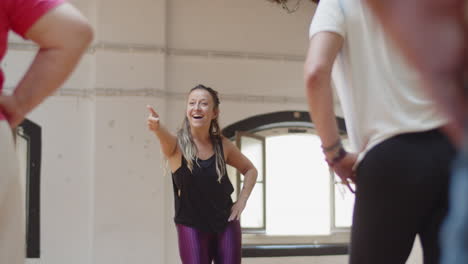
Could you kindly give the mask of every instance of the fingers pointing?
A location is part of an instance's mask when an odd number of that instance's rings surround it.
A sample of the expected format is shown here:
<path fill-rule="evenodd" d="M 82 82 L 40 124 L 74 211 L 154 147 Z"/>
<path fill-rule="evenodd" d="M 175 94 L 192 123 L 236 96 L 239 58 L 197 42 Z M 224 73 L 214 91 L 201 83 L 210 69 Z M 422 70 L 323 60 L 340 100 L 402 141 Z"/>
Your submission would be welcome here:
<path fill-rule="evenodd" d="M 148 109 L 152 116 L 156 117 L 160 117 L 159 116 L 152 106 L 148 105 L 147 104 L 147 109 Z"/>

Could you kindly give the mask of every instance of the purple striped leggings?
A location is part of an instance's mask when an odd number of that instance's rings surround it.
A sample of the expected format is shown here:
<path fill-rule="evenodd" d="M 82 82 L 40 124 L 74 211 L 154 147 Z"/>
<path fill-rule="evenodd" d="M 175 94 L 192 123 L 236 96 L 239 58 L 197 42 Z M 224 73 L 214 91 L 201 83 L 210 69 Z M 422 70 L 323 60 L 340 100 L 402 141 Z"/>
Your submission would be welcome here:
<path fill-rule="evenodd" d="M 236 220 L 233 221 L 228 223 L 225 230 L 220 233 L 212 233 L 200 231 L 194 228 L 179 224 L 176 224 L 178 234 L 179 250 L 181 258 L 183 264 L 211 264 L 214 259 L 214 264 L 241 264 L 241 233 L 240 222 Z"/>

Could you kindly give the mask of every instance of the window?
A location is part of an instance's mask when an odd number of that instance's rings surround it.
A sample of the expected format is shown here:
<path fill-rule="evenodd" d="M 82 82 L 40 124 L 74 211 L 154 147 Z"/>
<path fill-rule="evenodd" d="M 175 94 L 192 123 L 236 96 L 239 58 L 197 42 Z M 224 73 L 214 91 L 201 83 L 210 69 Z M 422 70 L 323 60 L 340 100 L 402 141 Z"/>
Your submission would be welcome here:
<path fill-rule="evenodd" d="M 245 214 L 241 219 L 241 225 L 245 230 L 249 230 L 253 232 L 258 231 L 265 231 L 265 226 L 266 214 L 265 207 L 265 161 L 265 138 L 261 136 L 242 132 L 236 134 L 236 144 L 241 147 L 242 151 L 251 161 L 257 169 L 258 173 L 257 181 L 255 187 L 252 192 L 251 197 L 253 199 L 249 199 L 249 206 L 244 209 Z M 244 177 L 237 172 L 236 173 L 237 190 L 241 190 L 244 183 Z"/>
<path fill-rule="evenodd" d="M 348 231 L 351 224 L 354 196 L 340 181 L 328 167 L 323 156 L 320 139 L 316 134 L 312 124 L 308 120 L 308 114 L 300 111 L 299 117 L 307 115 L 301 123 L 297 121 L 298 112 L 289 112 L 290 118 L 287 122 L 272 122 L 268 124 L 260 122 L 261 126 L 255 126 L 245 132 L 237 132 L 236 141 L 239 148 L 254 164 L 257 168 L 261 168 L 256 186 L 243 213 L 241 223 L 244 233 L 259 232 L 269 236 L 328 236 L 339 231 Z M 230 168 L 229 175 L 238 192 L 242 185 L 243 177 L 239 176 L 233 177 L 234 169 Z M 343 132 L 345 146 L 347 141 Z"/>

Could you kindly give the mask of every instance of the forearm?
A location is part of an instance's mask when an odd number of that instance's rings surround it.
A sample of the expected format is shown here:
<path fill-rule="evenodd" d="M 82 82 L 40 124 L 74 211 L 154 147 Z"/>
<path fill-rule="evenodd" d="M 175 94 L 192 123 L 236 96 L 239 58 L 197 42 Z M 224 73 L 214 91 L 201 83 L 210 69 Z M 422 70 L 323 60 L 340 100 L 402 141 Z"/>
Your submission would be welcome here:
<path fill-rule="evenodd" d="M 177 144 L 177 138 L 171 133 L 162 125 L 160 124 L 158 129 L 154 132 L 158 139 L 160 143 L 161 149 L 163 153 L 166 157 L 169 157 L 175 152 Z"/>
<path fill-rule="evenodd" d="M 93 32 L 91 27 L 87 21 L 78 10 L 68 3 L 64 3 L 48 12 L 35 22 L 26 32 L 25 36 L 35 42 L 40 48 L 34 60 L 23 78 L 16 87 L 14 95 L 17 102 L 20 114 L 24 114 L 30 111 L 47 97 L 61 86 L 74 69 L 93 38 Z"/>
<path fill-rule="evenodd" d="M 309 113 L 319 136 L 322 142 L 322 146 L 330 146 L 334 144 L 339 140 L 339 136 L 334 109 L 332 89 L 331 88 L 329 74 L 324 74 L 319 77 L 308 78 L 306 82 L 306 86 L 307 99 L 309 107 Z"/>
<path fill-rule="evenodd" d="M 243 173 L 244 177 L 244 184 L 242 189 L 239 194 L 238 201 L 248 202 L 247 201 L 256 183 L 258 174 L 257 170 L 254 168 L 250 168 L 247 172 Z"/>
<path fill-rule="evenodd" d="M 25 114 L 29 112 L 36 106 L 41 103 L 44 99 L 58 89 L 73 71 L 88 43 L 84 43 L 80 46 L 72 49 L 62 48 L 58 48 L 40 49 L 32 64 L 25 75 L 16 88 L 14 94 L 23 113 Z"/>
<path fill-rule="evenodd" d="M 313 36 L 310 41 L 308 53 L 304 68 L 304 73 L 307 99 L 309 108 L 309 113 L 324 147 L 328 147 L 333 145 L 339 140 L 339 136 L 334 109 L 333 95 L 331 85 L 331 74 L 334 62 L 342 47 L 343 41 L 343 37 L 339 34 L 328 32 L 320 32 Z"/>

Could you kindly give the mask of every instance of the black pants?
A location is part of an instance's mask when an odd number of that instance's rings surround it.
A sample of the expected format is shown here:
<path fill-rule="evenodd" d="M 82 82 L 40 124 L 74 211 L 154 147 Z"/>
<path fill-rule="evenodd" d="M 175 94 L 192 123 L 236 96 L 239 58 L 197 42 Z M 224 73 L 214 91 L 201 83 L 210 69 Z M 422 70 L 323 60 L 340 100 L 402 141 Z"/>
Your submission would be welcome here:
<path fill-rule="evenodd" d="M 440 132 L 435 130 L 425 132 L 402 134 L 389 139 L 371 149 L 357 168 L 357 186 L 351 238 L 350 264 L 404 264 L 410 254 L 416 234 L 419 234 L 422 245 L 425 264 L 439 263 L 439 230 L 447 211 L 448 185 L 451 164 L 455 154 L 455 150 L 446 137 Z"/>

